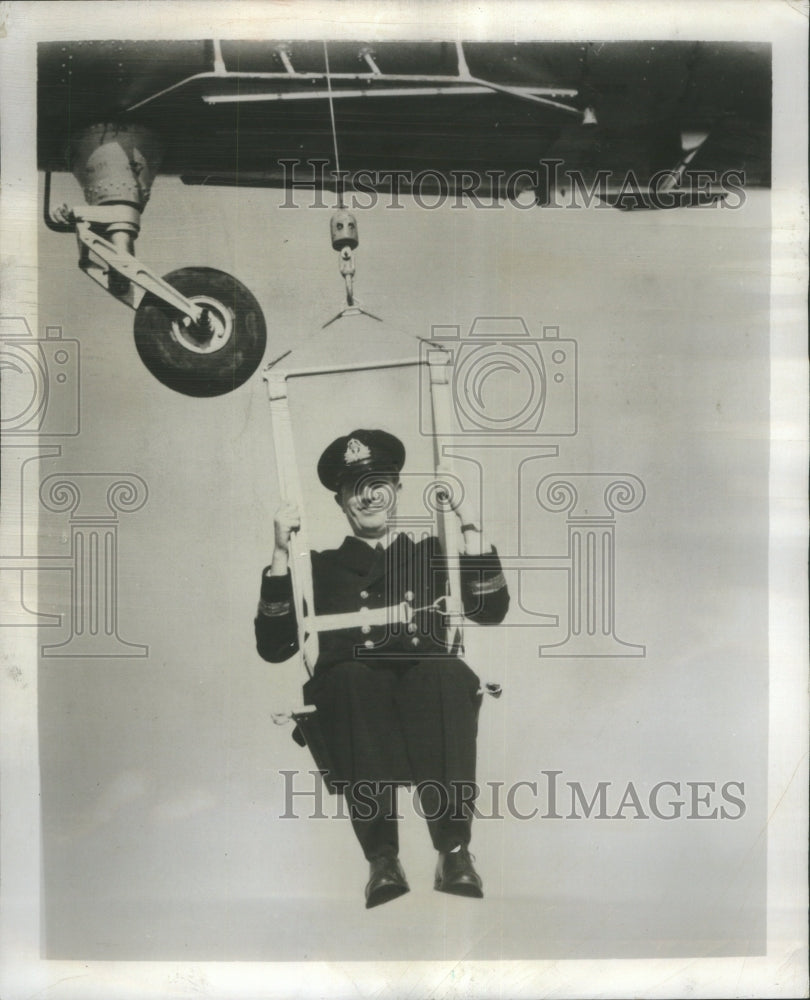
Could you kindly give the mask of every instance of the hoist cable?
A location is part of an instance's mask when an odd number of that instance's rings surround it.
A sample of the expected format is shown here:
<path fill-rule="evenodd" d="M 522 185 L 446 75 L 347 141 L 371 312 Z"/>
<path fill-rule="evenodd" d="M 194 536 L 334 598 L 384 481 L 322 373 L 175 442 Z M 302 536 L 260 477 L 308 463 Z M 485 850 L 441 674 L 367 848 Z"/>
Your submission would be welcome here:
<path fill-rule="evenodd" d="M 323 44 L 328 95 L 335 160 L 338 181 L 337 186 L 337 191 L 339 202 L 339 206 L 341 209 L 345 208 L 343 197 L 343 185 L 340 170 L 340 166 L 332 90 L 327 43 L 324 39 Z"/>

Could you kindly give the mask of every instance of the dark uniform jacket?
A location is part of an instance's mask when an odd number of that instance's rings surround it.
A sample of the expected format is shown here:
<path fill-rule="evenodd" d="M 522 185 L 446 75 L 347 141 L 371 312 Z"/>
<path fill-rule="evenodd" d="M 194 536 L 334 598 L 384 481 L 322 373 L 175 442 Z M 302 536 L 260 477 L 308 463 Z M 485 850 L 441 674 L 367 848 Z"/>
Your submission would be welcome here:
<path fill-rule="evenodd" d="M 446 593 L 447 569 L 436 537 L 428 537 L 415 544 L 407 534 L 401 532 L 385 551 L 375 550 L 364 541 L 349 535 L 338 549 L 311 553 L 315 615 L 328 615 L 408 604 L 415 611 L 412 625 L 382 624 L 323 632 L 319 636 L 320 653 L 315 672 L 341 661 L 356 658 L 415 659 L 433 655 L 446 655 L 442 614 L 434 602 Z M 259 608 L 255 623 L 258 653 L 269 662 L 282 662 L 298 650 L 297 630 L 292 601 L 290 574 L 282 577 L 263 575 Z M 461 586 L 465 616 L 481 624 L 500 624 L 506 613 L 510 599 L 495 550 L 487 554 L 461 557 Z"/>
<path fill-rule="evenodd" d="M 435 602 L 446 593 L 447 567 L 436 538 L 428 537 L 415 543 L 403 532 L 385 549 L 376 550 L 360 539 L 349 535 L 338 549 L 312 553 L 314 603 L 316 615 L 352 613 L 406 604 L 414 611 L 409 624 L 356 624 L 349 628 L 319 632 L 319 655 L 313 675 L 304 686 L 305 703 L 316 706 L 332 778 L 349 780 L 378 779 L 412 782 L 423 780 L 472 781 L 475 773 L 477 717 L 481 700 L 479 678 L 456 653 L 447 651 L 442 617 Z M 298 642 L 290 576 L 263 576 L 255 629 L 258 652 L 267 661 L 281 662 L 297 651 Z M 470 620 L 483 624 L 501 623 L 510 601 L 496 552 L 461 558 L 461 584 L 464 612 Z"/>

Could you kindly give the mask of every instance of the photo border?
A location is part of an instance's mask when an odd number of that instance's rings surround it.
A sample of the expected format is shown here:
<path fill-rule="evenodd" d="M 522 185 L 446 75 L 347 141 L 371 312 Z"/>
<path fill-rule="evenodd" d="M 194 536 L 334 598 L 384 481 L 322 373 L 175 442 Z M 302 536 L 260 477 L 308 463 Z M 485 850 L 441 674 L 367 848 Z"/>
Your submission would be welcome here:
<path fill-rule="evenodd" d="M 807 3 L 782 0 L 662 3 L 658 0 L 617 0 L 609 5 L 589 0 L 540 0 L 534 3 L 337 2 L 256 3 L 158 2 L 134 5 L 108 0 L 95 3 L 18 2 L 0 5 L 0 76 L 2 147 L 3 316 L 21 316 L 38 332 L 37 280 L 36 41 L 93 38 L 190 38 L 309 37 L 320 30 L 331 39 L 372 33 L 381 37 L 556 40 L 703 38 L 731 41 L 770 41 L 773 46 L 773 136 L 771 290 L 770 638 L 768 812 L 767 954 L 763 957 L 555 961 L 302 963 L 49 961 L 40 959 L 40 863 L 36 629 L 16 629 L 3 636 L 3 670 L 0 679 L 0 790 L 2 794 L 0 930 L 0 995 L 6 1000 L 47 995 L 52 1000 L 85 1000 L 195 995 L 213 998 L 399 996 L 464 997 L 556 997 L 801 996 L 807 992 L 807 527 L 807 125 Z"/>

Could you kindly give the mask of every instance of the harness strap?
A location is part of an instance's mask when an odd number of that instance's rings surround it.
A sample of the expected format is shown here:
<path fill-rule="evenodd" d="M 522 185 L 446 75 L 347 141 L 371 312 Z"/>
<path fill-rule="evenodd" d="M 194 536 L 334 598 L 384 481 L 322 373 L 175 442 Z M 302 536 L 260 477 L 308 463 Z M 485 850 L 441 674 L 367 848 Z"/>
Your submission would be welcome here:
<path fill-rule="evenodd" d="M 361 628 L 365 626 L 385 626 L 395 624 L 409 624 L 413 619 L 413 609 L 406 601 L 398 605 L 369 609 L 353 612 L 311 616 L 306 617 L 306 626 L 319 632 L 357 628 Z"/>

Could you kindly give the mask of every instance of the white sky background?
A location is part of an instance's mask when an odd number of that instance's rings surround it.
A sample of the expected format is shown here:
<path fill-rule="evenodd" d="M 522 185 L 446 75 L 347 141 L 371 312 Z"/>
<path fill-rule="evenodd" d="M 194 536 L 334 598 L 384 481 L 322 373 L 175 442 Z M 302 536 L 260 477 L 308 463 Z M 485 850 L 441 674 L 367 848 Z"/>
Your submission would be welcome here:
<path fill-rule="evenodd" d="M 544 514 L 530 498 L 543 474 L 576 471 L 637 474 L 649 491 L 644 506 L 617 523 L 617 635 L 649 646 L 646 659 L 538 661 L 537 646 L 566 638 L 565 576 L 543 573 L 512 574 L 513 625 L 533 611 L 557 614 L 560 628 L 475 631 L 478 669 L 507 686 L 503 699 L 483 706 L 480 779 L 535 780 L 541 767 L 559 767 L 579 781 L 738 780 L 747 783 L 750 813 L 739 823 L 594 829 L 590 824 L 481 823 L 474 839 L 493 895 L 556 901 L 543 935 L 561 935 L 561 907 L 570 897 L 617 912 L 633 900 L 629 924 L 583 930 L 580 912 L 574 941 L 553 946 L 521 941 L 505 916 L 504 941 L 465 945 L 512 958 L 550 947 L 574 954 L 705 947 L 750 948 L 738 935 L 758 935 L 749 910 L 762 892 L 766 712 L 767 474 L 767 194 L 757 192 L 743 211 L 715 213 L 701 225 L 610 212 L 496 213 L 375 210 L 364 214 L 357 284 L 373 312 L 400 317 L 408 307 L 421 327 L 455 318 L 465 328 L 485 309 L 525 315 L 530 325 L 553 320 L 580 346 L 580 434 L 560 443 L 561 457 L 530 462 L 519 481 L 516 463 L 537 452 L 514 436 L 474 455 L 482 464 L 486 529 L 504 554 L 554 555 L 566 552 L 565 516 Z M 252 621 L 260 572 L 271 554 L 272 514 L 278 500 L 268 406 L 261 381 L 217 400 L 193 400 L 167 391 L 142 368 L 117 303 L 72 280 L 73 241 L 44 233 L 40 242 L 42 323 L 60 322 L 89 346 L 82 359 L 83 432 L 48 470 L 133 471 L 149 484 L 149 502 L 120 522 L 120 635 L 150 647 L 148 660 L 45 661 L 39 673 L 45 884 L 49 948 L 98 948 L 99 917 L 113 957 L 155 947 L 110 931 L 116 898 L 135 899 L 165 911 L 179 899 L 260 898 L 310 897 L 326 887 L 345 902 L 341 934 L 309 921 L 310 955 L 364 954 L 365 911 L 352 905 L 366 868 L 347 827 L 278 823 L 279 769 L 310 763 L 267 718 L 302 681 L 300 665 L 266 666 L 253 651 Z M 194 258 L 238 275 L 264 301 L 280 347 L 336 308 L 340 288 L 323 212 L 274 213 L 278 191 L 194 190 L 168 178 L 149 205 L 152 225 L 139 251 L 163 273 L 193 245 Z M 389 426 L 409 443 L 402 509 L 415 510 L 431 457 L 418 432 L 413 376 L 372 374 L 294 384 L 302 480 L 313 545 L 339 545 L 346 523 L 313 471 L 324 445 L 358 425 Z M 382 940 L 381 957 L 422 957 L 443 939 L 433 923 L 444 911 L 415 893 L 410 897 L 430 935 Z M 445 300 L 468 245 L 487 246 L 493 273 L 460 278 L 451 306 Z M 66 550 L 63 515 L 44 514 L 39 522 L 42 552 Z M 56 611 L 65 601 L 64 579 L 45 573 L 39 588 L 39 608 Z M 429 847 L 416 829 L 417 854 L 402 849 L 415 881 L 431 872 Z M 218 926 L 212 944 L 174 944 L 230 955 Z M 301 877 L 301 859 L 312 852 L 320 859 L 315 879 Z M 308 294 L 323 259 L 322 303 Z M 290 948 L 269 943 L 255 948 L 281 958 Z M 335 328 L 334 353 L 352 332 Z M 191 244 L 186 219 L 203 220 Z M 243 932 L 235 955 L 251 954 Z M 509 857 L 531 859 L 529 873 Z M 751 882 L 732 873 L 747 864 Z"/>
<path fill-rule="evenodd" d="M 642 25 L 626 17 L 638 5 L 615 5 L 609 25 L 593 5 L 568 3 L 509 10 L 526 35 L 617 37 L 617 24 L 640 37 L 705 34 L 775 40 L 774 283 L 772 287 L 771 645 L 769 787 L 765 803 L 764 538 L 741 544 L 764 504 L 766 387 L 755 373 L 764 346 L 767 195 L 754 195 L 739 213 L 436 212 L 359 212 L 358 293 L 370 309 L 401 326 L 469 322 L 484 309 L 554 324 L 579 343 L 583 429 L 547 471 L 620 471 L 638 474 L 649 490 L 645 506 L 618 525 L 619 635 L 648 645 L 647 661 L 604 661 L 597 667 L 537 661 L 537 638 L 523 629 L 509 635 L 505 699 L 484 707 L 481 760 L 494 771 L 522 777 L 541 704 L 543 740 L 532 767 L 560 766 L 581 780 L 691 778 L 751 778 L 751 821 L 771 816 L 768 958 L 615 962 L 463 962 L 465 929 L 450 910 L 446 963 L 408 963 L 405 981 L 417 995 L 508 995 L 672 995 L 690 985 L 697 995 L 792 995 L 802 991 L 802 961 L 788 956 L 805 945 L 794 888 L 803 884 L 802 818 L 783 795 L 805 743 L 802 562 L 793 549 L 803 525 L 804 379 L 795 375 L 803 320 L 783 296 L 796 293 L 802 231 L 795 202 L 805 158 L 797 155 L 798 44 L 807 22 L 785 5 L 769 5 L 770 22 L 739 18 L 741 3 L 671 11 L 645 4 Z M 90 779 L 97 776 L 135 808 L 117 819 L 152 817 L 144 854 L 130 849 L 127 869 L 109 838 L 85 842 L 86 862 L 126 896 L 138 881 L 147 900 L 161 881 L 207 901 L 218 878 L 223 892 L 290 895 L 300 888 L 291 833 L 265 826 L 267 801 L 234 833 L 235 809 L 270 787 L 274 770 L 300 762 L 286 733 L 265 732 L 269 671 L 252 653 L 250 625 L 261 566 L 267 561 L 274 493 L 268 412 L 258 384 L 218 400 L 191 401 L 162 389 L 140 366 L 128 332 L 131 318 L 76 271 L 74 241 L 37 227 L 33 126 L 11 133 L 7 122 L 33 108 L 33 49 L 18 45 L 4 62 L 3 94 L 14 79 L 15 109 L 3 104 L 3 231 L 26 237 L 2 248 L 19 267 L 6 285 L 35 330 L 54 322 L 82 342 L 84 432 L 52 469 L 133 471 L 150 484 L 149 505 L 121 523 L 121 635 L 151 645 L 149 662 L 123 661 L 113 668 L 66 663 L 42 671 L 43 775 L 67 792 L 60 816 L 87 823 L 101 810 Z M 393 966 L 273 966 L 271 987 L 258 965 L 38 962 L 37 852 L 27 832 L 36 825 L 36 674 L 34 657 L 20 660 L 25 687 L 4 677 L 3 760 L 4 996 L 27 996 L 52 983 L 51 996 L 156 996 L 197 987 L 204 996 L 289 995 L 288 981 L 302 991 L 368 992 L 394 982 Z M 196 262 L 236 274 L 264 304 L 271 335 L 292 341 L 333 314 L 340 290 L 324 212 L 274 212 L 280 191 L 204 190 L 158 179 L 137 251 L 161 273 Z M 502 835 L 476 830 L 494 893 L 561 892 L 604 900 L 623 898 L 627 869 L 663 880 L 644 890 L 662 897 L 688 908 L 689 890 L 660 871 L 661 831 L 629 830 L 622 845 L 582 823 L 551 830 L 516 825 L 505 842 L 539 866 L 523 887 L 513 885 L 514 866 L 494 867 Z M 697 834 L 687 824 L 670 833 L 673 851 L 697 852 L 681 871 L 722 891 L 718 862 L 762 841 L 743 825 Z M 15 9 L 29 35 L 126 37 L 120 12 L 74 4 L 69 17 L 50 5 Z M 237 868 L 217 860 L 208 882 L 195 880 L 195 864 L 210 865 L 206 842 L 158 832 L 183 811 L 224 821 L 223 842 L 233 838 L 257 857 Z M 193 5 L 139 6 L 139 36 L 197 37 L 210 31 L 216 10 L 205 4 L 205 31 Z M 358 906 L 364 870 L 347 826 L 308 835 L 346 864 L 329 888 L 346 908 Z M 515 542 L 513 523 L 501 514 L 513 491 L 503 455 L 490 460 L 489 527 L 501 550 Z M 224 36 L 312 34 L 305 14 L 288 24 L 250 26 L 250 5 L 239 4 Z M 432 30 L 419 23 L 417 6 L 386 5 L 393 35 L 446 34 L 431 7 Z M 511 35 L 504 5 L 486 22 L 456 7 L 466 37 Z M 363 33 L 350 19 L 357 6 L 297 7 L 316 18 L 341 7 L 335 36 Z M 411 819 L 412 881 L 429 876 L 423 833 Z M 89 737 L 83 745 L 52 743 L 71 731 L 59 708 L 71 703 Z M 381 920 L 436 920 L 436 900 L 413 894 L 413 909 Z M 324 443 L 350 427 L 332 423 L 329 392 L 316 405 Z M 41 274 L 38 320 L 28 293 L 38 230 Z M 741 325 L 751 333 L 756 353 L 728 365 Z M 281 880 L 266 867 L 265 847 L 284 858 Z M 374 934 L 381 958 L 396 958 L 378 924 Z M 723 294 L 718 297 L 711 269 L 719 253 Z M 710 696 L 698 708 L 687 696 L 696 687 Z M 219 771 L 211 781 L 199 781 L 204 763 Z M 148 865 L 156 844 L 166 871 Z M 147 715 L 157 692 L 161 703 L 157 720 Z M 614 864 L 591 855 L 600 842 Z M 547 602 L 555 597 L 529 590 L 527 599 Z M 490 638 L 480 652 L 491 659 L 497 641 Z M 801 769 L 793 784 L 804 809 Z M 755 641 L 734 629 L 750 622 Z M 42 831 L 54 859 L 53 829 Z M 59 597 L 44 588 L 39 607 Z M 548 547 L 560 549 L 559 523 Z M 325 525 L 318 546 L 335 538 Z M 711 905 L 700 916 L 711 927 Z"/>

